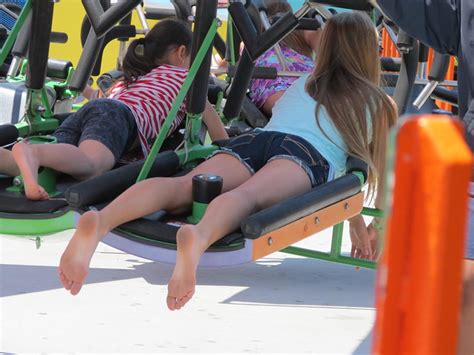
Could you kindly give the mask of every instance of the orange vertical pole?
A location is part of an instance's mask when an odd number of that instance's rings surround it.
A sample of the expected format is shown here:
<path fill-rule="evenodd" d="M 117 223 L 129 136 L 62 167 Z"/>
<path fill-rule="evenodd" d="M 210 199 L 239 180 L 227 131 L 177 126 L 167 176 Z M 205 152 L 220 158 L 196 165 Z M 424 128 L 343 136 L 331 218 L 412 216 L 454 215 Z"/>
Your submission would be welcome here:
<path fill-rule="evenodd" d="M 377 285 L 377 314 L 373 353 L 386 355 L 413 354 L 455 354 L 458 331 L 462 268 L 467 205 L 467 194 L 472 162 L 471 153 L 464 141 L 460 123 L 445 116 L 419 116 L 405 120 L 397 134 L 397 152 L 395 162 L 393 192 L 384 253 L 379 265 Z"/>

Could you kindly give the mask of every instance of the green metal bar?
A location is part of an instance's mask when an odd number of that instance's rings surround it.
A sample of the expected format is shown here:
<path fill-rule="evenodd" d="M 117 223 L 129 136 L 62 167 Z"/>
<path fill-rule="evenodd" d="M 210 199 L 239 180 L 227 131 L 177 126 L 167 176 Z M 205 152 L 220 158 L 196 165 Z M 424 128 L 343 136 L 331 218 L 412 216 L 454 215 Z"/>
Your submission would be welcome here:
<path fill-rule="evenodd" d="M 218 149 L 218 147 L 214 145 L 196 145 L 187 150 L 181 150 L 175 153 L 179 156 L 180 165 L 183 165 L 189 162 L 197 161 L 205 158 L 212 154 L 212 153 Z"/>
<path fill-rule="evenodd" d="M 235 66 L 236 62 L 236 58 L 235 51 L 234 42 L 233 23 L 232 17 L 229 14 L 228 19 L 228 29 L 227 27 L 228 35 L 228 40 L 230 44 L 230 65 Z"/>
<path fill-rule="evenodd" d="M 197 114 L 187 113 L 187 118 L 189 125 L 185 128 L 189 130 L 187 133 L 187 137 L 184 139 L 187 139 L 189 144 L 192 146 L 199 144 L 199 137 L 201 129 L 202 123 L 202 115 L 201 113 Z"/>
<path fill-rule="evenodd" d="M 16 40 L 17 36 L 27 17 L 32 7 L 32 0 L 28 0 L 25 4 L 8 37 L 0 51 L 0 66 L 3 64 L 8 54 L 12 48 Z"/>
<path fill-rule="evenodd" d="M 52 118 L 54 115 L 53 111 L 51 109 L 50 104 L 47 93 L 46 88 L 47 87 L 43 87 L 41 90 L 41 99 L 42 105 L 45 111 L 44 112 L 44 117 L 48 118 Z"/>
<path fill-rule="evenodd" d="M 41 236 L 48 235 L 75 228 L 75 219 L 73 210 L 68 212 L 57 217 L 52 216 L 51 218 L 43 219 L 32 219 L 24 218 L 26 219 L 2 218 L 0 214 L 0 233 L 2 234 L 20 236 Z"/>
<path fill-rule="evenodd" d="M 364 207 L 362 210 L 361 214 L 367 216 L 382 218 L 386 215 L 385 214 L 382 210 L 374 208 Z"/>
<path fill-rule="evenodd" d="M 203 217 L 208 206 L 208 204 L 201 203 L 194 201 L 193 200 L 192 209 L 192 215 L 187 218 L 188 222 L 192 224 L 196 224 L 200 222 L 200 221 Z"/>
<path fill-rule="evenodd" d="M 343 233 L 344 224 L 343 222 L 333 226 L 332 240 L 331 243 L 331 251 L 330 253 L 331 257 L 339 257 L 341 252 Z"/>
<path fill-rule="evenodd" d="M 218 27 L 218 20 L 215 18 L 204 40 L 202 45 L 197 54 L 195 59 L 192 64 L 187 77 L 175 100 L 173 105 L 167 116 L 160 132 L 154 143 L 137 179 L 137 183 L 145 179 L 149 173 L 156 156 L 160 150 L 163 143 L 168 134 L 172 123 L 196 75 L 198 70 L 201 65 L 208 50 L 212 44 Z"/>
<path fill-rule="evenodd" d="M 344 256 L 340 256 L 334 257 L 327 253 L 298 247 L 291 246 L 281 250 L 281 252 L 294 255 L 311 258 L 323 260 L 337 263 L 342 264 L 355 266 L 363 268 L 371 269 L 375 269 L 377 265 L 376 262 L 362 259 L 355 258 Z"/>

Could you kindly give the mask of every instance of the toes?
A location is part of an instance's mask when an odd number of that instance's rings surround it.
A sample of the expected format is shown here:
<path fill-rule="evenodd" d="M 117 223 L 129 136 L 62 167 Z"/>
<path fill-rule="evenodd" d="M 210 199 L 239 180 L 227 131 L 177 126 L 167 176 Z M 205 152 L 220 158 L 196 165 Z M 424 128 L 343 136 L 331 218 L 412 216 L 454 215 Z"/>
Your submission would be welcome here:
<path fill-rule="evenodd" d="M 170 310 L 175 310 L 176 308 L 177 302 L 177 298 L 173 296 L 167 296 L 166 302 L 169 309 Z"/>
<path fill-rule="evenodd" d="M 194 291 L 191 291 L 183 297 L 181 299 L 177 300 L 176 305 L 176 309 L 180 309 L 191 299 L 194 294 Z"/>
<path fill-rule="evenodd" d="M 72 286 L 73 282 L 72 280 L 65 279 L 65 288 L 66 290 L 70 290 Z"/>
<path fill-rule="evenodd" d="M 59 277 L 62 284 L 65 289 L 67 289 L 67 287 L 69 283 L 69 281 L 62 272 L 63 271 L 59 270 Z"/>
<path fill-rule="evenodd" d="M 70 293 L 73 295 L 77 295 L 80 291 L 82 287 L 82 283 L 76 282 L 72 282 L 71 288 L 70 289 Z"/>

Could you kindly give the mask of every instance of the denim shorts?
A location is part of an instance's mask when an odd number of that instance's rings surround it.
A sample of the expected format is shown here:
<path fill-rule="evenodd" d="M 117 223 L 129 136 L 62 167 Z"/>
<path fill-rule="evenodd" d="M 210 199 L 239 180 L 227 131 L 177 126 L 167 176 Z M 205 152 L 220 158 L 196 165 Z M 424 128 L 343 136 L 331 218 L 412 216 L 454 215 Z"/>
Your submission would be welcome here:
<path fill-rule="evenodd" d="M 111 151 L 114 156 L 116 161 L 131 147 L 137 136 L 137 128 L 134 116 L 129 108 L 123 103 L 119 101 L 111 99 L 97 99 L 87 103 L 80 109 L 68 117 L 53 134 L 57 139 L 59 143 L 65 143 L 77 146 L 83 141 L 88 140 L 94 140 L 104 144 Z"/>
<path fill-rule="evenodd" d="M 309 143 L 305 140 L 295 135 L 272 131 L 265 131 L 257 129 L 232 139 L 223 147 L 212 155 L 229 154 L 237 158 L 245 165 L 252 175 L 263 167 L 268 162 L 279 159 L 286 159 L 297 163 L 307 174 L 313 187 L 324 183 L 328 180 L 329 165 L 325 158 Z"/>

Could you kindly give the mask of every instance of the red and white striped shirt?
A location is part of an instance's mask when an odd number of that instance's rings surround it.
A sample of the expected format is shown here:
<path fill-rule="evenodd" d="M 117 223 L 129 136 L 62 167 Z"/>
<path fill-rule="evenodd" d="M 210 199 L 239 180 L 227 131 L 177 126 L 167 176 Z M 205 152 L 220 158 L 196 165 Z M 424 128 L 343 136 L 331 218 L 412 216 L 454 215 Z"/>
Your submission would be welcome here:
<path fill-rule="evenodd" d="M 138 130 L 139 137 L 143 152 L 146 156 L 149 152 L 154 140 L 158 134 L 180 90 L 188 73 L 186 69 L 166 64 L 158 67 L 154 69 L 147 74 L 138 78 L 135 82 L 126 87 L 124 83 L 120 82 L 112 89 L 110 98 L 120 101 L 127 105 L 131 110 L 135 118 Z M 173 133 L 183 120 L 185 116 L 185 106 L 184 102 L 179 109 L 177 115 L 172 124 L 169 134 Z"/>

